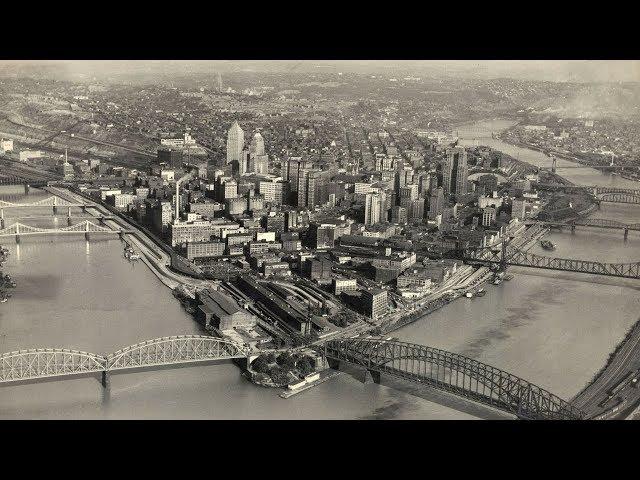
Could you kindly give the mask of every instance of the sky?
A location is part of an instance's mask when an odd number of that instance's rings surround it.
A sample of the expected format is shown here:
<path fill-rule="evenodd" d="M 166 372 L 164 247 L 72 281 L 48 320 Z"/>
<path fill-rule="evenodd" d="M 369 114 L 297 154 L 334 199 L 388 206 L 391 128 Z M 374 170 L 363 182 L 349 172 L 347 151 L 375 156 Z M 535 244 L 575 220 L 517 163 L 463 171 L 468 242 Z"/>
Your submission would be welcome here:
<path fill-rule="evenodd" d="M 0 61 L 0 71 L 8 73 L 18 72 L 30 67 L 43 67 L 71 79 L 82 77 L 100 77 L 139 72 L 147 74 L 154 73 L 164 74 L 205 73 L 237 71 L 274 72 L 351 72 L 368 74 L 402 72 L 437 76 L 446 75 L 470 78 L 509 78 L 568 82 L 640 82 L 640 61 L 630 60 L 567 60 L 450 60 L 425 61 L 413 60 L 273 60 L 206 61 L 198 60 L 162 60 L 120 61 L 116 60 L 98 61 L 93 60 L 53 61 L 16 61 Z"/>

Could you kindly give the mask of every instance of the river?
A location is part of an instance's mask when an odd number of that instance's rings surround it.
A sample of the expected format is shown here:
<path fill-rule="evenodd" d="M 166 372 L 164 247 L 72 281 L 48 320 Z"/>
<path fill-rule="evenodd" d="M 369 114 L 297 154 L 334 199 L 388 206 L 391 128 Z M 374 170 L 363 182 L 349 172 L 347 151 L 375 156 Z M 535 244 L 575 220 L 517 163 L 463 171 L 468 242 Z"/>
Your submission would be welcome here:
<path fill-rule="evenodd" d="M 364 384 L 347 373 L 289 399 L 279 398 L 278 391 L 254 386 L 243 378 L 234 364 L 113 375 L 108 396 L 95 377 L 0 387 L 0 418 L 111 419 L 448 419 L 505 418 L 500 414 L 405 382 L 384 381 L 385 385 Z M 426 344 L 468 355 L 519 375 L 568 400 L 597 372 L 640 313 L 640 282 L 559 272 L 513 269 L 514 279 L 499 286 L 488 285 L 484 298 L 460 299 L 394 334 L 403 340 Z M 0 306 L 0 352 L 37 347 L 66 347 L 104 354 L 133 343 L 165 335 L 200 333 L 200 328 L 145 265 L 124 260 L 120 240 L 34 240 L 23 238 L 20 246 L 9 240 L 3 243 L 12 253 L 3 269 L 19 282 L 12 298 Z M 579 228 L 575 233 L 552 233 L 562 255 L 610 260 L 640 260 L 640 237 L 633 231 L 625 243 L 621 232 Z M 515 156 L 504 143 L 491 139 L 490 132 L 505 128 L 505 122 L 482 122 L 466 128 L 485 143 Z M 640 215 L 640 207 L 608 204 L 593 216 L 630 221 Z M 618 184 L 622 179 L 595 172 L 590 176 L 576 169 L 585 184 Z M 64 216 L 46 218 L 51 212 L 43 209 L 41 218 L 20 221 L 44 227 L 67 223 Z M 519 148 L 522 161 L 537 161 L 539 153 Z M 7 226 L 17 220 L 5 211 Z M 29 201 L 43 194 L 31 193 Z M 12 201 L 28 201 L 13 196 Z"/>

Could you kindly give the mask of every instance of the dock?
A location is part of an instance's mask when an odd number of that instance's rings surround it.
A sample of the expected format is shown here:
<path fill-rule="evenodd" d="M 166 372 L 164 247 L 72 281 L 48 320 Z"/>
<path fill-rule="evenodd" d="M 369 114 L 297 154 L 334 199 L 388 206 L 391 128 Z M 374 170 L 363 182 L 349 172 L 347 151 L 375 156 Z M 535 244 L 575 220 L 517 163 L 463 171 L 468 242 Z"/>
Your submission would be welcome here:
<path fill-rule="evenodd" d="M 327 369 L 319 373 L 320 378 L 301 387 L 295 390 L 284 390 L 279 396 L 286 399 L 303 392 L 322 383 L 343 373 L 345 373 L 337 370 Z"/>

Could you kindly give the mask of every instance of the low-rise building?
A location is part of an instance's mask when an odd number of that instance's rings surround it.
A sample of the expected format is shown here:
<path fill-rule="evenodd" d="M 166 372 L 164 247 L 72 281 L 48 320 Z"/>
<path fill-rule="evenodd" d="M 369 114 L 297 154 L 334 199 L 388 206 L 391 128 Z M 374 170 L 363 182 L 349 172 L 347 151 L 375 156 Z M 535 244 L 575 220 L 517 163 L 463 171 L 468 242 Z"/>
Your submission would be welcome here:
<path fill-rule="evenodd" d="M 334 278 L 332 281 L 332 289 L 334 294 L 338 296 L 343 292 L 355 292 L 358 290 L 357 279 L 341 278 Z"/>
<path fill-rule="evenodd" d="M 203 258 L 218 257 L 224 255 L 225 245 L 223 242 L 193 242 L 187 244 L 187 259 L 192 260 L 198 258 Z"/>
<path fill-rule="evenodd" d="M 198 306 L 197 316 L 206 326 L 210 325 L 220 330 L 232 329 L 239 326 L 250 327 L 256 325 L 256 318 L 247 311 L 239 307 L 230 297 L 212 289 L 208 289 L 197 293 L 197 300 L 202 303 Z"/>

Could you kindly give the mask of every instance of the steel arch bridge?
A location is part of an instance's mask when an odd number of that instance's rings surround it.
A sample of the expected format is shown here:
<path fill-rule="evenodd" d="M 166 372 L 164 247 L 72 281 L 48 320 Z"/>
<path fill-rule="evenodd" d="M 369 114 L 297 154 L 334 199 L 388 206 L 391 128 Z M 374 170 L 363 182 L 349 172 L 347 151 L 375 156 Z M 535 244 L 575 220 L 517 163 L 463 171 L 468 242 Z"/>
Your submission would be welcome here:
<path fill-rule="evenodd" d="M 217 337 L 194 335 L 181 335 L 157 338 L 126 347 L 106 356 L 75 350 L 53 348 L 31 349 L 11 352 L 0 355 L 0 383 L 78 375 L 99 372 L 103 372 L 103 379 L 108 372 L 126 370 L 233 359 L 246 357 L 249 353 L 247 349 L 231 341 Z"/>
<path fill-rule="evenodd" d="M 582 419 L 586 417 L 585 413 L 569 403 L 544 389 L 516 376 L 492 366 L 458 354 L 426 346 L 396 341 L 388 341 L 381 338 L 375 339 L 352 339 L 330 340 L 324 344 L 324 354 L 327 359 L 340 362 L 345 362 L 363 367 L 373 372 L 382 373 L 414 382 L 425 384 L 470 400 L 502 410 L 524 419 L 541 420 L 570 420 Z"/>
<path fill-rule="evenodd" d="M 6 236 L 25 235 L 60 234 L 87 233 L 102 233 L 119 234 L 121 230 L 115 230 L 102 226 L 96 224 L 88 220 L 85 220 L 81 222 L 71 226 L 50 229 L 35 227 L 17 222 L 4 229 L 0 230 L 0 237 Z"/>
<path fill-rule="evenodd" d="M 84 203 L 77 203 L 71 202 L 56 196 L 51 196 L 46 198 L 35 202 L 29 203 L 14 203 L 0 200 L 0 208 L 19 208 L 42 207 L 83 207 L 88 206 Z"/>
<path fill-rule="evenodd" d="M 81 351 L 56 348 L 52 349 L 33 349 L 16 351 L 0 355 L 0 383 L 81 374 L 104 371 L 106 367 L 106 360 L 103 356 Z"/>
<path fill-rule="evenodd" d="M 106 362 L 107 371 L 121 370 L 157 366 L 201 362 L 223 359 L 238 358 L 246 356 L 246 351 L 234 342 L 211 336 L 185 335 L 164 337 L 139 343 L 114 352 L 106 357 Z"/>

